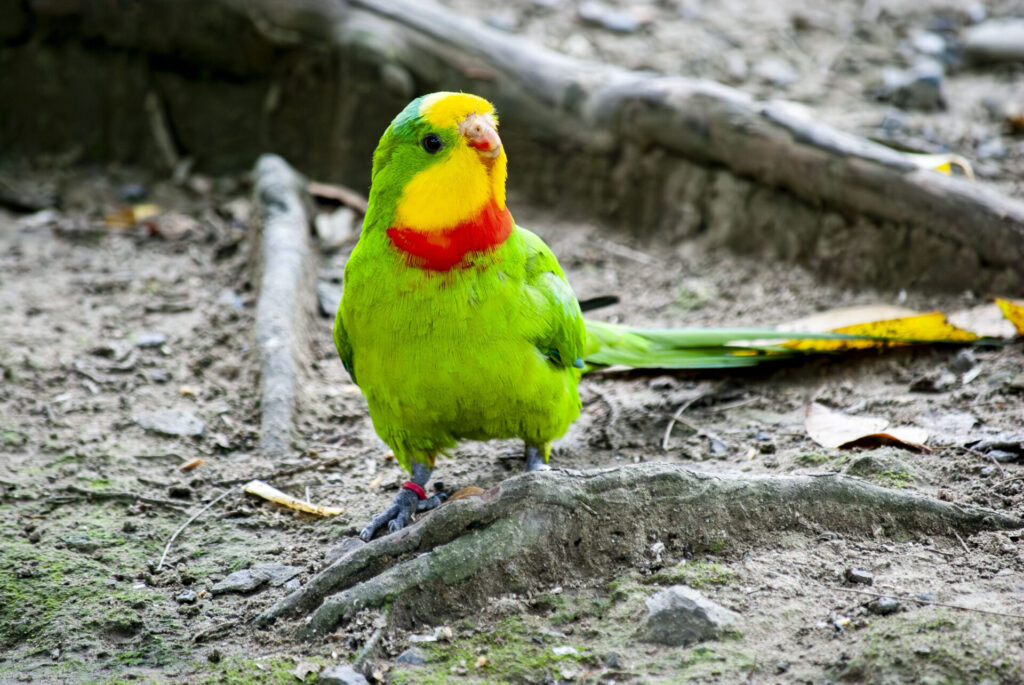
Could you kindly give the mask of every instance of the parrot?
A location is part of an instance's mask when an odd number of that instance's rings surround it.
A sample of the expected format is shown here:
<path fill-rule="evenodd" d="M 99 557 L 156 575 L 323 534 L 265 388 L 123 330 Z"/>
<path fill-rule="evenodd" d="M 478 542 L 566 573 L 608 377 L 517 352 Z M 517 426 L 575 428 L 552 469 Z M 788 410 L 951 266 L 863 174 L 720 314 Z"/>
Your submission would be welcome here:
<path fill-rule="evenodd" d="M 342 294 L 333 326 L 333 339 L 344 367 L 365 398 L 375 433 L 389 446 L 402 469 L 410 474 L 387 509 L 373 517 L 359 535 L 365 541 L 406 528 L 414 514 L 438 507 L 447 499 L 443 492 L 428 496 L 425 489 L 438 458 L 464 440 L 521 439 L 527 471 L 548 470 L 552 443 L 564 434 L 582 410 L 577 384 L 589 366 L 625 365 L 650 368 L 716 368 L 754 365 L 764 353 L 783 358 L 790 352 L 777 346 L 759 349 L 723 347 L 726 341 L 769 337 L 764 329 L 669 329 L 648 331 L 583 319 L 579 302 L 554 254 L 540 237 L 516 224 L 506 204 L 507 156 L 498 132 L 498 115 L 490 101 L 469 93 L 439 92 L 415 98 L 389 123 L 373 155 L 368 205 L 359 239 L 345 265 Z"/>

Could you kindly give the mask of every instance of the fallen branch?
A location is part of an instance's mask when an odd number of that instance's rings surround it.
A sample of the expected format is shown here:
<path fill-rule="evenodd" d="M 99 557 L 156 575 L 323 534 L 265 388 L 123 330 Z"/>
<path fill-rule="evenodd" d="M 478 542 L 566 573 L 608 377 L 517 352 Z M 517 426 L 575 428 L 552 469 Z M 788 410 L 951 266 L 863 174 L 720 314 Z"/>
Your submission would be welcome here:
<path fill-rule="evenodd" d="M 89 490 L 78 486 L 70 485 L 63 488 L 64 491 L 72 493 L 76 497 L 68 498 L 52 498 L 48 501 L 60 504 L 80 499 L 95 500 L 111 500 L 135 502 L 142 502 L 150 505 L 167 507 L 177 509 L 183 509 L 188 507 L 187 503 L 171 500 L 156 498 L 125 491 L 99 491 Z"/>
<path fill-rule="evenodd" d="M 261 277 L 256 319 L 256 339 L 262 357 L 260 450 L 266 458 L 281 460 L 290 453 L 293 411 L 296 403 L 296 372 L 305 366 L 301 361 L 302 350 L 308 348 L 303 339 L 307 326 L 305 321 L 307 294 L 313 291 L 311 277 L 316 271 L 309 262 L 313 259 L 309 244 L 309 222 L 302 193 L 306 182 L 284 160 L 275 155 L 263 155 L 258 161 L 255 172 L 255 205 L 261 241 L 260 257 Z"/>
<path fill-rule="evenodd" d="M 908 491 L 886 489 L 852 477 L 836 475 L 767 477 L 698 473 L 676 464 L 645 463 L 585 472 L 559 470 L 526 474 L 508 479 L 480 496 L 446 504 L 417 525 L 353 549 L 256 618 L 265 625 L 282 616 L 315 609 L 299 631 L 306 638 L 325 635 L 360 609 L 390 603 L 398 618 L 427 621 L 510 592 L 524 592 L 569 578 L 597 577 L 623 560 L 642 555 L 653 538 L 692 553 L 743 544 L 763 545 L 771 532 L 794 530 L 869 535 L 881 527 L 893 534 L 946 535 L 1023 526 L 1023 520 L 985 509 L 953 504 Z"/>

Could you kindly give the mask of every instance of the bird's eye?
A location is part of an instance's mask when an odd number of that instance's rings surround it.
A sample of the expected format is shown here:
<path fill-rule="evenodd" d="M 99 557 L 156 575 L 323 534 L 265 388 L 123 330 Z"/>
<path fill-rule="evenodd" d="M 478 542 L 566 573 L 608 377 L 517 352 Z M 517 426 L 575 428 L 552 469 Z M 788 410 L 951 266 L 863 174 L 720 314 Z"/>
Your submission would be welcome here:
<path fill-rule="evenodd" d="M 440 136 L 435 133 L 429 133 L 421 139 L 421 144 L 424 150 L 433 155 L 443 148 L 444 143 Z"/>

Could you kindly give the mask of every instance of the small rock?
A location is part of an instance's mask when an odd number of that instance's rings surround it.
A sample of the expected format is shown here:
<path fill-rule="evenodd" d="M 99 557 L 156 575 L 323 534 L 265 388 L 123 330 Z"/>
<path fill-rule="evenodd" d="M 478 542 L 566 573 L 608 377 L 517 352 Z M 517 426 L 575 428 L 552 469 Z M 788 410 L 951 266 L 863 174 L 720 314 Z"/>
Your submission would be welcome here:
<path fill-rule="evenodd" d="M 249 568 L 231 573 L 221 581 L 213 585 L 210 589 L 211 593 L 215 595 L 230 593 L 244 593 L 252 591 L 266 583 L 270 578 L 261 574 L 254 574 Z"/>
<path fill-rule="evenodd" d="M 868 611 L 874 614 L 881 615 L 889 615 L 897 612 L 901 607 L 900 602 L 893 598 L 887 597 L 883 597 L 870 602 L 867 606 Z"/>
<path fill-rule="evenodd" d="M 960 350 L 949 365 L 949 370 L 956 374 L 963 374 L 973 369 L 977 364 L 977 360 L 974 354 L 969 350 Z"/>
<path fill-rule="evenodd" d="M 985 453 L 998 462 L 1003 463 L 1016 461 L 1021 458 L 1021 454 L 998 449 L 993 449 Z"/>
<path fill-rule="evenodd" d="M 316 285 L 316 289 L 320 313 L 325 316 L 334 317 L 337 311 L 343 292 L 342 286 L 332 282 L 324 280 L 319 280 Z"/>
<path fill-rule="evenodd" d="M 879 99 L 891 101 L 894 105 L 903 109 L 928 111 L 941 110 L 946 107 L 943 91 L 944 72 L 941 64 L 929 59 L 919 61 L 913 68 L 907 70 L 889 69 L 883 70 L 881 83 L 874 91 Z"/>
<path fill-rule="evenodd" d="M 945 392 L 953 388 L 957 384 L 958 380 L 957 376 L 947 370 L 943 369 L 920 376 L 911 381 L 909 387 L 910 391 L 914 392 L 937 393 Z"/>
<path fill-rule="evenodd" d="M 188 486 L 180 485 L 173 485 L 168 488 L 168 493 L 170 497 L 178 499 L 191 499 L 192 491 Z"/>
<path fill-rule="evenodd" d="M 980 474 L 982 478 L 989 478 L 999 473 L 994 465 L 990 465 L 981 468 Z"/>
<path fill-rule="evenodd" d="M 945 40 L 942 35 L 932 32 L 915 32 L 910 37 L 910 42 L 911 46 L 916 52 L 933 57 L 940 58 L 947 49 L 947 45 Z"/>
<path fill-rule="evenodd" d="M 154 411 L 141 412 L 133 417 L 136 423 L 146 430 L 164 435 L 180 437 L 190 437 L 202 435 L 205 429 L 205 423 L 193 414 L 189 412 L 175 409 L 167 409 Z"/>
<path fill-rule="evenodd" d="M 405 664 L 415 666 L 420 666 L 425 665 L 427 660 L 425 652 L 421 649 L 415 646 L 411 646 L 399 655 L 396 659 L 396 663 Z"/>
<path fill-rule="evenodd" d="M 777 674 L 782 674 L 788 671 L 790 666 L 788 662 L 782 661 L 776 662 L 776 670 Z"/>
<path fill-rule="evenodd" d="M 182 604 L 195 604 L 198 600 L 198 595 L 195 591 L 188 589 L 175 596 L 175 601 Z"/>
<path fill-rule="evenodd" d="M 366 544 L 359 537 L 346 537 L 340 542 L 332 547 L 325 553 L 324 564 L 329 565 L 340 558 L 355 550 L 360 548 Z"/>
<path fill-rule="evenodd" d="M 859 584 L 872 585 L 873 583 L 873 575 L 866 571 L 854 568 L 847 568 L 844 574 L 844 576 L 848 582 Z"/>
<path fill-rule="evenodd" d="M 675 585 L 659 592 L 646 601 L 648 612 L 642 641 L 675 646 L 679 646 L 715 637 L 739 619 L 739 615 L 707 599 L 699 591 L 680 585 Z"/>
<path fill-rule="evenodd" d="M 96 551 L 100 546 L 100 542 L 83 535 L 65 537 L 64 542 L 67 548 L 83 553 L 90 553 Z"/>
<path fill-rule="evenodd" d="M 320 247 L 325 250 L 336 250 L 353 238 L 355 231 L 356 215 L 355 210 L 347 206 L 343 206 L 331 213 L 322 213 L 316 216 L 314 224 Z"/>
<path fill-rule="evenodd" d="M 170 379 L 169 374 L 164 371 L 160 370 L 155 370 L 150 373 L 150 379 L 155 383 L 167 383 Z"/>
<path fill-rule="evenodd" d="M 130 203 L 136 203 L 145 199 L 149 193 L 149 189 L 144 183 L 132 182 L 121 185 L 117 188 L 115 193 L 119 200 Z"/>
<path fill-rule="evenodd" d="M 572 656 L 574 657 L 579 655 L 578 651 L 575 647 L 571 646 L 556 646 L 552 648 L 552 652 L 557 656 Z"/>
<path fill-rule="evenodd" d="M 709 451 L 712 456 L 723 456 L 727 454 L 729 450 L 725 442 L 716 438 L 711 438 L 710 440 Z"/>
<path fill-rule="evenodd" d="M 618 669 L 620 666 L 619 656 L 613 652 L 608 654 L 607 654 L 603 662 L 605 667 L 609 669 Z"/>
<path fill-rule="evenodd" d="M 918 594 L 917 599 L 923 602 L 934 602 L 938 600 L 938 598 L 936 594 L 929 592 Z"/>
<path fill-rule="evenodd" d="M 220 662 L 222 657 L 221 653 L 218 649 L 214 648 L 207 654 L 207 660 L 211 663 L 215 664 Z"/>
<path fill-rule="evenodd" d="M 961 40 L 961 46 L 964 56 L 970 61 L 977 63 L 1024 61 L 1024 19 L 1012 18 L 1010 19 L 996 19 L 980 23 L 964 30 Z"/>
<path fill-rule="evenodd" d="M 767 58 L 757 63 L 754 68 L 754 74 L 764 81 L 770 84 L 781 86 L 789 85 L 796 82 L 799 78 L 799 73 L 792 64 L 783 60 L 775 58 Z"/>
<path fill-rule="evenodd" d="M 489 26 L 505 32 L 514 32 L 518 27 L 519 21 L 517 13 L 509 8 L 505 8 L 489 13 L 485 21 Z"/>
<path fill-rule="evenodd" d="M 321 671 L 317 680 L 318 685 L 368 685 L 368 681 L 364 676 L 349 665 L 345 664 L 328 667 Z"/>
<path fill-rule="evenodd" d="M 633 33 L 640 29 L 641 23 L 633 13 L 627 10 L 618 9 L 604 2 L 593 0 L 582 3 L 579 7 L 578 16 L 583 22 L 620 33 Z"/>
<path fill-rule="evenodd" d="M 159 347 L 167 343 L 168 339 L 165 334 L 157 332 L 142 332 L 135 338 L 135 345 L 140 348 L 150 348 Z"/>
<path fill-rule="evenodd" d="M 277 587 L 292 579 L 301 572 L 302 568 L 278 564 L 266 564 L 234 572 L 210 588 L 212 594 L 222 594 L 234 592 L 243 593 L 252 591 L 269 582 L 271 586 Z"/>

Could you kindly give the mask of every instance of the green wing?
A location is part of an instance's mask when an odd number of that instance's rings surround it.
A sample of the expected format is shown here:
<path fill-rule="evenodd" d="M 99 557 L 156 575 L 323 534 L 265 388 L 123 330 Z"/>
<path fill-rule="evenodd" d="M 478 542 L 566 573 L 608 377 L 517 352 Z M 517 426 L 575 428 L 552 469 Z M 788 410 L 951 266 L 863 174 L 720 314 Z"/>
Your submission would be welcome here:
<path fill-rule="evenodd" d="M 544 323 L 543 332 L 533 343 L 558 366 L 582 368 L 585 339 L 584 323 L 578 301 L 567 281 L 563 271 L 553 253 L 541 239 L 530 231 L 519 228 L 526 251 L 526 285 L 530 288 L 533 299 L 541 305 L 538 312 Z"/>
<path fill-rule="evenodd" d="M 344 367 L 354 383 L 358 384 L 354 370 L 353 353 L 350 341 L 342 319 L 340 304 L 336 317 L 333 332 L 334 342 Z"/>

